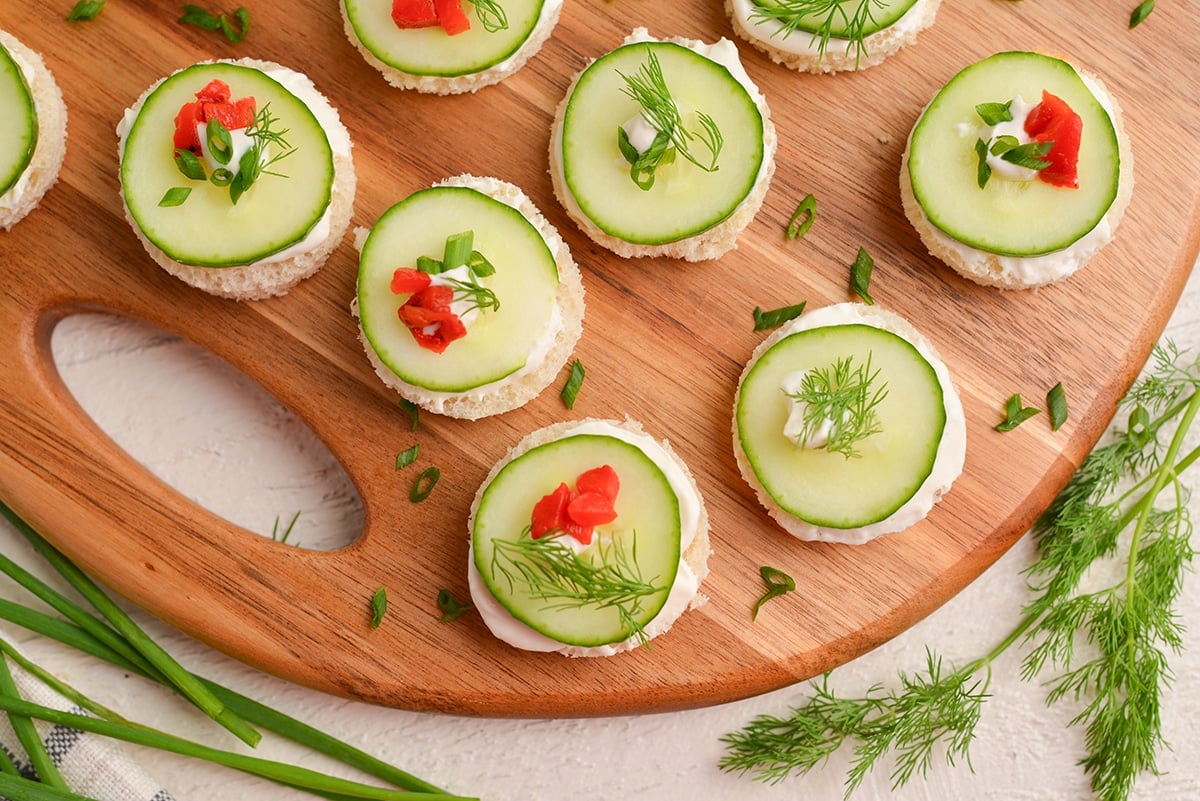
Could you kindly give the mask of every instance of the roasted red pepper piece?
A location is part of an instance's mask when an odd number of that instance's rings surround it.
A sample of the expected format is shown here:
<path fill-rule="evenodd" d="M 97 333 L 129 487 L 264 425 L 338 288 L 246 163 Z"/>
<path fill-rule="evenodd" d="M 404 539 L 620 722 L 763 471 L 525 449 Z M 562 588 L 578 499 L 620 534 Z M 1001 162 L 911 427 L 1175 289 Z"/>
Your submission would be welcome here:
<path fill-rule="evenodd" d="M 431 278 L 429 274 L 412 268 L 396 268 L 390 285 L 391 291 L 395 294 L 412 294 L 428 288 L 431 284 Z"/>
<path fill-rule="evenodd" d="M 615 500 L 619 490 L 619 479 L 615 470 L 610 465 L 604 465 L 584 472 L 576 479 L 576 489 L 580 494 L 593 493 L 598 493 L 608 498 L 610 502 Z"/>
<path fill-rule="evenodd" d="M 567 514 L 570 521 L 582 526 L 592 527 L 612 522 L 617 516 L 612 499 L 596 492 L 586 492 L 578 494 L 572 498 L 567 508 Z"/>
<path fill-rule="evenodd" d="M 443 353 L 450 343 L 465 336 L 467 331 L 461 320 L 451 309 L 453 290 L 450 286 L 431 284 L 411 295 L 398 310 L 398 316 L 409 329 L 420 346 L 438 353 Z M 393 286 L 397 278 L 393 275 Z"/>
<path fill-rule="evenodd" d="M 393 0 L 391 16 L 396 25 L 401 29 L 432 27 L 439 24 L 438 17 L 433 0 Z"/>
<path fill-rule="evenodd" d="M 469 30 L 470 22 L 463 10 L 461 0 L 434 0 L 438 21 L 448 35 L 455 35 Z"/>
<path fill-rule="evenodd" d="M 533 507 L 531 537 L 535 539 L 563 528 L 567 507 L 572 494 L 566 483 L 561 483 L 553 492 L 546 495 Z"/>
<path fill-rule="evenodd" d="M 1054 143 L 1045 158 L 1050 164 L 1038 172 L 1038 178 L 1046 183 L 1063 188 L 1078 188 L 1078 157 L 1082 132 L 1082 120 L 1064 100 L 1044 90 L 1041 102 L 1030 110 L 1024 124 L 1025 131 L 1033 140 Z"/>
<path fill-rule="evenodd" d="M 531 536 L 535 539 L 553 532 L 566 532 L 584 545 L 590 545 L 594 532 L 594 527 L 612 522 L 617 516 L 614 504 L 619 487 L 619 478 L 611 466 L 606 465 L 583 472 L 576 480 L 574 492 L 564 482 L 536 503 L 531 516 Z"/>
<path fill-rule="evenodd" d="M 201 145 L 196 126 L 207 123 L 209 119 L 215 118 L 231 131 L 245 128 L 253 123 L 256 113 L 256 100 L 252 97 L 246 97 L 230 103 L 231 91 L 227 83 L 216 78 L 195 94 L 197 100 L 183 104 L 175 119 L 174 148 L 200 154 Z"/>

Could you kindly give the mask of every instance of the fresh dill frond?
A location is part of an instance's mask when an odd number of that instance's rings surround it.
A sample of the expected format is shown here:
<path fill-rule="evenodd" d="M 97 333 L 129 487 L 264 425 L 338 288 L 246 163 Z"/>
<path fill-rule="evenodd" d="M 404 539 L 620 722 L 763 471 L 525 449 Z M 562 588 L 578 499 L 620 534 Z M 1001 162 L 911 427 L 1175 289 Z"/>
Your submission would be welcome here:
<path fill-rule="evenodd" d="M 857 443 L 882 430 L 876 409 L 887 396 L 887 383 L 875 387 L 880 371 L 871 371 L 871 357 L 869 353 L 865 363 L 856 365 L 852 357 L 837 360 L 831 367 L 811 369 L 805 374 L 798 391 L 788 395 L 797 402 L 805 405 L 802 432 L 797 438 L 799 442 L 808 442 L 825 426 L 832 424 L 824 449 L 834 453 L 840 453 L 847 458 L 856 458 L 861 455 L 855 447 Z"/>
<path fill-rule="evenodd" d="M 269 103 L 256 113 L 253 123 L 244 130 L 252 141 L 251 147 L 240 157 L 238 172 L 229 186 L 231 200 L 235 204 L 246 191 L 264 174 L 280 177 L 287 177 L 271 170 L 272 165 L 293 154 L 295 150 L 286 139 L 289 129 L 275 130 L 279 119 L 271 112 Z"/>
<path fill-rule="evenodd" d="M 874 22 L 873 7 L 883 7 L 882 0 L 777 0 L 752 0 L 753 10 L 750 15 L 752 20 L 776 22 L 780 27 L 780 34 L 784 39 L 798 31 L 811 33 L 811 40 L 817 47 L 819 60 L 823 60 L 831 38 L 847 40 L 846 54 L 854 52 L 856 67 L 867 54 L 865 28 Z M 843 31 L 835 37 L 833 31 L 836 26 Z"/>
<path fill-rule="evenodd" d="M 599 538 L 586 557 L 563 543 L 566 532 L 556 532 L 534 539 L 527 527 L 518 540 L 493 539 L 492 575 L 494 579 L 503 578 L 513 590 L 519 585 L 534 598 L 547 602 L 546 610 L 582 608 L 615 609 L 622 623 L 643 645 L 647 640 L 642 624 L 638 621 L 644 600 L 668 589 L 642 577 L 636 556 L 636 532 L 627 548 L 620 538 Z"/>

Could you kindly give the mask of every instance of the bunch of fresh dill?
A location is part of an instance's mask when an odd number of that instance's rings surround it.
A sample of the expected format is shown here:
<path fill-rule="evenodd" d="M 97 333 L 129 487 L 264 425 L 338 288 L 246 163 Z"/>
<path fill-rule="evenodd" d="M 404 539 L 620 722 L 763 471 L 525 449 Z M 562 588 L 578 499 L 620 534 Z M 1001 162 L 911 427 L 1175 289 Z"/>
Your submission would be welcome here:
<path fill-rule="evenodd" d="M 855 749 L 845 786 L 848 797 L 886 754 L 893 754 L 892 783 L 896 788 L 926 770 L 939 752 L 951 763 L 966 760 L 990 683 L 993 660 L 1018 643 L 1028 648 L 1021 669 L 1022 679 L 1047 681 L 1049 703 L 1072 698 L 1082 709 L 1071 722 L 1084 727 L 1087 753 L 1081 761 L 1098 800 L 1126 800 L 1139 774 L 1156 772 L 1156 754 L 1163 745 L 1160 714 L 1161 696 L 1172 679 L 1167 655 L 1182 648 L 1181 625 L 1173 610 L 1193 554 L 1187 490 L 1179 476 L 1200 457 L 1200 446 L 1182 455 L 1186 438 L 1200 406 L 1200 358 L 1189 360 L 1172 342 L 1154 349 L 1151 371 L 1131 388 L 1118 408 L 1127 414 L 1127 423 L 1092 453 L 1032 529 L 1039 557 L 1027 570 L 1035 596 L 1016 627 L 987 654 L 951 670 L 930 650 L 923 672 L 899 675 L 899 686 L 885 692 L 878 685 L 857 698 L 838 697 L 825 678 L 814 685 L 812 698 L 785 717 L 761 716 L 723 739 L 727 749 L 719 767 L 772 783 L 811 770 L 844 745 Z M 1120 579 L 1101 589 L 1084 588 L 1084 575 L 1101 562 L 1117 565 Z"/>

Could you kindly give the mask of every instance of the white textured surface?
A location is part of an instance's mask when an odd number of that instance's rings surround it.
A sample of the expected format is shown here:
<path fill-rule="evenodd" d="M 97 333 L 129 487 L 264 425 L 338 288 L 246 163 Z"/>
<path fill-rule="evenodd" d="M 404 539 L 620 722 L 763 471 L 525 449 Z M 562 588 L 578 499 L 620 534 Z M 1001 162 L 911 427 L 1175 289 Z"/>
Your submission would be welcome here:
<path fill-rule="evenodd" d="M 723 752 L 718 738 L 761 713 L 782 714 L 806 697 L 805 684 L 725 706 L 671 714 L 577 720 L 492 720 L 421 714 L 342 701 L 259 674 L 200 645 L 139 612 L 137 618 L 188 666 L 323 728 L 451 791 L 498 801 L 631 798 L 712 801 L 731 799 L 804 799 L 831 801 L 841 798 L 846 755 L 838 755 L 822 770 L 769 787 L 720 772 L 715 765 Z M 352 540 L 362 520 L 353 492 L 317 442 L 275 403 L 190 346 L 139 325 L 100 317 L 68 321 L 54 339 L 58 361 L 67 381 L 98 421 L 133 454 L 197 501 L 251 529 L 268 535 L 277 516 L 285 523 L 297 509 L 302 511 L 291 541 L 307 547 L 333 547 Z M 935 763 L 928 776 L 892 793 L 886 770 L 871 774 L 854 799 L 1003 799 L 1007 801 L 1072 801 L 1091 797 L 1081 769 L 1082 732 L 1066 725 L 1078 710 L 1067 702 L 1047 710 L 1041 688 L 1018 679 L 1019 651 L 998 660 L 969 767 Z M 835 672 L 835 686 L 857 692 L 875 683 L 894 684 L 896 670 L 919 670 L 927 644 L 955 664 L 981 655 L 1011 628 L 1028 596 L 1020 572 L 1032 559 L 1032 544 L 1025 537 L 988 572 L 932 616 L 886 645 Z M 229 749 L 240 746 L 188 707 L 135 678 L 23 632 L 14 631 L 28 653 L 67 680 L 133 718 Z M 1200 799 L 1200 636 L 1194 623 L 1185 635 L 1185 652 L 1172 660 L 1177 678 L 1164 703 L 1164 734 L 1173 748 L 1160 753 L 1161 777 L 1143 776 L 1133 798 L 1178 801 Z M 221 768 L 140 750 L 137 757 L 183 801 L 252 798 L 261 801 L 307 797 Z M 1200 280 L 1193 276 L 1166 334 L 1194 352 L 1200 349 Z M 348 775 L 353 773 L 267 736 L 258 753 Z M 1186 623 L 1200 619 L 1200 584 L 1189 574 L 1179 612 Z M 38 565 L 17 534 L 0 525 L 0 547 L 26 565 Z M 18 596 L 5 579 L 0 585 L 4 597 Z"/>

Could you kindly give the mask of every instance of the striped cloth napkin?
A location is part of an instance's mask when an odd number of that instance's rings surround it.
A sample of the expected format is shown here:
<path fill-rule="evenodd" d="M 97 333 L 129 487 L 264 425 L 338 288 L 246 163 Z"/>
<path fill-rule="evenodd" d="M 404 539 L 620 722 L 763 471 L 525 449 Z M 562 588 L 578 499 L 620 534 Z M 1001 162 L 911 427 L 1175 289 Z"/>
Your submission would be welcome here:
<path fill-rule="evenodd" d="M 173 801 L 171 794 L 149 776 L 118 743 L 100 736 L 35 720 L 35 726 L 45 744 L 49 755 L 72 792 L 95 801 Z M 8 663 L 20 696 L 31 703 L 77 714 L 87 713 L 10 660 Z M 37 777 L 5 714 L 0 711 L 0 747 L 8 754 L 23 776 L 32 779 Z"/>

